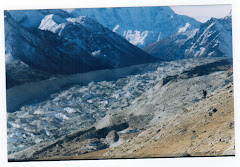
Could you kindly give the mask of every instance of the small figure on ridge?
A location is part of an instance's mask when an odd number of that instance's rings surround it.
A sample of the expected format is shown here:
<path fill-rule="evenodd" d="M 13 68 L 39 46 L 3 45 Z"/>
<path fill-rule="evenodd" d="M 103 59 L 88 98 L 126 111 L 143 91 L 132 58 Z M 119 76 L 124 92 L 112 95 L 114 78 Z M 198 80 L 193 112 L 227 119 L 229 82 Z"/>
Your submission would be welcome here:
<path fill-rule="evenodd" d="M 203 90 L 203 99 L 205 99 L 207 95 L 207 91 L 205 90 Z"/>

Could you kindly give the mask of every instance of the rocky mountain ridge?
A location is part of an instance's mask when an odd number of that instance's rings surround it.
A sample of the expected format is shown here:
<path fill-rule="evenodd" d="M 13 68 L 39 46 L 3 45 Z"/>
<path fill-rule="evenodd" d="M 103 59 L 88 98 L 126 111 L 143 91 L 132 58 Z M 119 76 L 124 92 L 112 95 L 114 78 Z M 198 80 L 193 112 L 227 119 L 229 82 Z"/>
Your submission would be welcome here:
<path fill-rule="evenodd" d="M 104 27 L 90 18 L 85 17 L 71 18 L 69 14 L 62 16 L 61 10 L 44 10 L 42 11 L 33 11 L 20 13 L 22 11 L 5 11 L 5 34 L 6 56 L 6 65 L 9 87 L 31 80 L 36 81 L 43 79 L 43 74 L 47 74 L 45 78 L 49 78 L 55 74 L 70 74 L 105 69 L 115 68 L 156 61 L 156 59 L 130 43 L 110 30 Z M 28 71 L 29 74 L 25 76 L 17 71 Z M 29 16 L 34 13 L 36 16 L 36 20 Z M 17 15 L 18 13 L 22 14 L 22 19 L 21 17 Z M 39 22 L 39 26 L 37 29 L 36 26 Z M 51 12 L 56 14 L 48 14 Z"/>
<path fill-rule="evenodd" d="M 118 34 L 122 36 L 126 39 L 131 43 L 141 48 L 143 48 L 151 43 L 156 42 L 165 37 L 178 32 L 183 32 L 187 30 L 191 30 L 199 27 L 200 23 L 194 19 L 187 16 L 179 15 L 174 12 L 170 7 L 165 6 L 163 7 L 134 7 L 112 8 L 94 8 L 88 9 L 86 8 L 76 9 L 70 12 L 76 16 L 87 16 L 107 27 Z"/>
<path fill-rule="evenodd" d="M 159 41 L 151 44 L 143 49 L 148 53 L 158 58 L 165 60 L 172 60 L 188 58 L 199 57 L 212 57 L 212 56 L 216 57 L 221 56 L 232 57 L 232 18 L 231 13 L 229 15 L 221 19 L 217 19 L 213 18 L 206 22 L 201 24 L 199 28 L 191 31 L 182 32 L 174 34 Z"/>

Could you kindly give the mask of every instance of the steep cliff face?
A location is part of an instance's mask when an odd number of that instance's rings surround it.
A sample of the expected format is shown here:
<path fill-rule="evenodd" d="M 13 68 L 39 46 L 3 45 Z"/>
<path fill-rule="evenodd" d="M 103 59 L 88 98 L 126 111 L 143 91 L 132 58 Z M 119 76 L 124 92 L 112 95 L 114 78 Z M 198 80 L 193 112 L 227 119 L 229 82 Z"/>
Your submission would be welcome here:
<path fill-rule="evenodd" d="M 154 56 L 166 60 L 173 60 L 186 58 L 201 57 L 210 57 L 214 56 L 216 57 L 223 56 L 232 57 L 232 18 L 231 13 L 223 19 L 217 19 L 213 18 L 205 23 L 201 24 L 199 29 L 194 29 L 196 30 L 177 33 L 163 39 L 158 42 L 151 44 L 144 49 L 145 51 Z"/>
<path fill-rule="evenodd" d="M 124 8 L 106 8 L 84 9 L 76 9 L 70 12 L 76 16 L 87 16 L 95 20 L 118 34 L 122 36 L 126 39 L 131 43 L 141 48 L 143 48 L 149 44 L 158 41 L 163 38 L 177 32 L 183 32 L 187 30 L 191 30 L 199 27 L 200 23 L 192 18 L 186 16 L 178 15 L 169 7 L 128 7 Z"/>

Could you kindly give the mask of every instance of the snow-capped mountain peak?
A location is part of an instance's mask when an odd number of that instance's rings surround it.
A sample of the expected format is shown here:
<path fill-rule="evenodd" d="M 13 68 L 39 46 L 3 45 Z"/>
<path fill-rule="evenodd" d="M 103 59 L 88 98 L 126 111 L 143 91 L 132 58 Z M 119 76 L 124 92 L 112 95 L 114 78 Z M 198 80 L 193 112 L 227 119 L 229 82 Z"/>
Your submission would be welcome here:
<path fill-rule="evenodd" d="M 186 16 L 178 15 L 169 7 L 127 7 L 125 8 L 107 8 L 75 9 L 71 13 L 76 16 L 85 16 L 89 17 L 112 30 L 122 36 L 126 39 L 131 43 L 141 48 L 142 48 L 153 42 L 155 42 L 161 39 L 174 33 L 190 30 L 197 28 L 201 24 L 192 18 Z"/>
<path fill-rule="evenodd" d="M 65 26 L 65 24 L 64 23 L 60 24 L 58 24 L 53 20 L 53 16 L 55 15 L 51 14 L 46 16 L 41 20 L 41 22 L 38 28 L 41 30 L 47 30 L 52 32 L 55 33 L 59 32 L 58 35 L 60 35 L 62 30 Z"/>
<path fill-rule="evenodd" d="M 159 58 L 167 60 L 171 60 L 187 58 L 198 57 L 202 57 L 217 56 L 215 57 L 223 56 L 232 57 L 232 29 L 231 14 L 221 19 L 212 18 L 208 21 L 206 23 L 202 23 L 197 31 L 193 32 L 189 31 L 186 31 L 187 34 L 191 34 L 190 36 L 186 36 L 181 32 L 170 36 L 163 39 L 156 43 L 151 44 L 144 49 L 146 51 L 150 54 Z"/>
<path fill-rule="evenodd" d="M 70 74 L 110 68 L 114 68 L 133 65 L 141 63 L 150 62 L 156 60 L 156 59 L 130 43 L 115 33 L 88 17 L 82 16 L 75 18 L 70 14 L 58 12 L 59 10 L 53 12 L 41 10 L 42 11 L 28 11 L 30 12 L 15 11 L 5 12 L 6 53 L 8 56 L 8 63 L 11 64 L 11 60 L 18 59 L 33 69 L 47 72 L 53 74 Z M 34 13 L 40 17 L 37 24 L 32 24 L 32 20 L 34 20 L 29 13 Z M 14 20 L 12 16 L 18 16 L 17 12 L 20 12 L 19 16 L 26 18 L 24 22 Z M 30 21 L 28 26 L 26 20 L 26 19 Z M 27 12 L 27 16 L 23 14 Z"/>

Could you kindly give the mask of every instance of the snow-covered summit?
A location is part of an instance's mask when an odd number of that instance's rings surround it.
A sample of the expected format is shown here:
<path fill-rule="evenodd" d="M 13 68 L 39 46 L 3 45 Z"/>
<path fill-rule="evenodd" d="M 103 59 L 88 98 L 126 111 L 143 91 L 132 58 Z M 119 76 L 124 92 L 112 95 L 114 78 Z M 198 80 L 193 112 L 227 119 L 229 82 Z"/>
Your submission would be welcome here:
<path fill-rule="evenodd" d="M 185 31 L 197 28 L 201 24 L 192 18 L 185 16 L 178 15 L 169 7 L 130 7 L 126 8 L 96 8 L 86 9 L 84 8 L 72 10 L 70 13 L 63 10 L 58 9 L 40 10 L 13 10 L 9 11 L 14 20 L 18 22 L 21 25 L 27 28 L 39 28 L 42 30 L 47 30 L 51 31 L 55 33 L 59 33 L 64 26 L 64 22 L 74 21 L 75 22 L 80 21 L 80 20 L 84 22 L 84 16 L 89 17 L 122 36 L 134 45 L 136 45 L 142 48 L 153 42 L 155 42 L 163 38 L 179 31 L 182 31 L 181 28 L 184 28 Z"/>
<path fill-rule="evenodd" d="M 130 43 L 115 33 L 90 18 L 84 16 L 75 18 L 70 14 L 60 14 L 56 11 L 51 13 L 52 10 L 31 11 L 29 12 L 15 11 L 5 12 L 5 28 L 6 54 L 10 58 L 8 62 L 10 65 L 12 60 L 18 59 L 31 68 L 55 74 L 68 74 L 91 71 L 95 70 L 127 66 L 142 63 L 154 61 L 156 59 Z M 38 15 L 33 25 L 34 18 L 31 17 L 29 13 L 33 13 Z M 16 16 L 17 20 L 11 15 Z M 26 19 L 22 21 L 21 17 Z M 100 54 L 91 54 L 96 52 Z M 27 21 L 29 24 L 26 26 Z"/>
<path fill-rule="evenodd" d="M 232 57 L 232 19 L 231 14 L 221 19 L 212 18 L 208 21 L 206 23 L 202 23 L 197 31 L 187 31 L 184 33 L 177 33 L 163 39 L 156 43 L 152 43 L 143 50 L 156 57 L 167 60 L 183 59 L 184 58 L 198 57 L 223 56 Z"/>
<path fill-rule="evenodd" d="M 53 20 L 53 16 L 55 15 L 51 14 L 46 16 L 41 20 L 41 22 L 38 28 L 41 30 L 45 30 L 52 31 L 50 32 L 57 33 L 57 31 L 60 36 L 61 31 L 64 27 L 65 25 L 64 23 L 60 24 L 58 24 Z"/>
<path fill-rule="evenodd" d="M 48 31 L 43 31 L 36 29 L 25 28 L 20 25 L 14 20 L 8 12 L 5 12 L 5 38 L 6 54 L 24 63 L 30 67 L 30 68 L 52 73 L 65 74 L 73 73 L 91 70 L 101 68 L 96 64 L 99 64 L 105 67 L 104 65 L 85 51 L 79 45 L 77 50 L 75 50 L 75 54 L 68 52 L 69 48 L 67 46 L 74 47 L 76 44 L 68 41 Z M 14 62 L 8 62 L 10 64 Z"/>
<path fill-rule="evenodd" d="M 87 8 L 76 9 L 70 12 L 76 16 L 87 16 L 91 18 L 112 30 L 122 36 L 129 41 L 129 42 L 142 48 L 153 42 L 155 42 L 163 38 L 179 31 L 179 29 L 185 27 L 186 30 L 191 30 L 197 28 L 201 24 L 192 18 L 186 16 L 178 15 L 169 7 L 127 7 L 123 8 L 97 8 L 85 9 Z"/>

